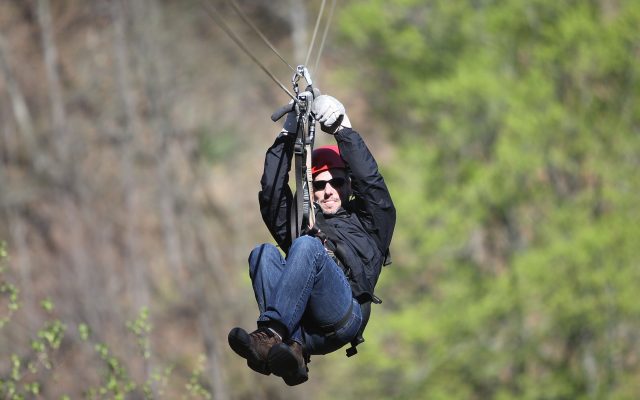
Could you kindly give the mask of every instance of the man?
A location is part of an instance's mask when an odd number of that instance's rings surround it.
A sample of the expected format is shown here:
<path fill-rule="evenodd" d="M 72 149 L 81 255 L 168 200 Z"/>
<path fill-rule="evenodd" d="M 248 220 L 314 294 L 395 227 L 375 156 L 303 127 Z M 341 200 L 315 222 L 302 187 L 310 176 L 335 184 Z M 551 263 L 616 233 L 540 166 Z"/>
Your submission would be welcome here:
<path fill-rule="evenodd" d="M 388 251 L 395 223 L 395 209 L 386 185 L 370 152 L 361 137 L 351 126 L 343 105 L 334 97 L 323 95 L 314 100 L 311 110 L 323 130 L 335 137 L 337 145 L 317 148 L 312 156 L 313 196 L 316 207 L 316 226 L 292 242 L 289 218 L 294 198 L 287 182 L 294 149 L 296 114 L 290 111 L 280 134 L 266 154 L 259 201 L 264 222 L 280 247 L 287 255 L 285 260 L 275 245 L 262 243 L 252 251 L 249 258 L 250 275 L 260 313 L 257 323 L 258 329 L 250 334 L 242 328 L 233 328 L 228 337 L 230 346 L 237 354 L 246 359 L 249 367 L 262 374 L 281 376 L 288 385 L 296 385 L 307 381 L 309 355 L 326 354 L 340 348 L 360 335 L 369 316 L 371 302 L 380 302 L 373 292 L 382 267 L 388 257 Z"/>

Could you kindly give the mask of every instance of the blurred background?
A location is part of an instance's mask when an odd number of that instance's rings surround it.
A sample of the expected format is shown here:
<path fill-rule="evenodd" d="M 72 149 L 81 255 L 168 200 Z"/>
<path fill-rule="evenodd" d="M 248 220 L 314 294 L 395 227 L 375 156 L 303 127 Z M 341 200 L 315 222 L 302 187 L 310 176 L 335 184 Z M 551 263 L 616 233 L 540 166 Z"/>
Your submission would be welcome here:
<path fill-rule="evenodd" d="M 261 220 L 256 199 L 264 154 L 281 127 L 268 117 L 290 98 L 211 20 L 202 3 L 213 6 L 259 60 L 288 87 L 292 73 L 223 0 L 0 0 L 0 240 L 6 243 L 0 255 L 0 393 L 3 398 L 138 398 L 283 399 L 640 399 L 640 264 L 637 251 L 640 240 L 640 2 L 629 0 L 473 0 L 338 0 L 319 65 L 311 70 L 317 87 L 343 101 L 351 120 L 375 154 L 396 204 L 399 216 L 392 247 L 394 264 L 384 269 L 376 292 L 384 301 L 375 308 L 358 355 L 348 359 L 342 351 L 311 359 L 309 383 L 289 389 L 280 379 L 256 374 L 227 347 L 227 332 L 236 325 L 253 328 L 257 314 L 245 260 L 255 244 L 272 240 Z M 322 0 L 237 0 L 238 5 L 293 66 L 304 62 Z M 332 138 L 320 133 L 315 145 L 331 143 Z"/>

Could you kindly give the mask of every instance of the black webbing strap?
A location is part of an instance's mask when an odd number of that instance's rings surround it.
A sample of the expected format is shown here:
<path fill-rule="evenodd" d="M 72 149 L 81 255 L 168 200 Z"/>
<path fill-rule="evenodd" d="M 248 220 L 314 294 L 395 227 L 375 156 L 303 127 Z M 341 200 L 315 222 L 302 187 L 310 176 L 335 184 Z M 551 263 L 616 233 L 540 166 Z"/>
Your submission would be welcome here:
<path fill-rule="evenodd" d="M 312 191 L 311 180 L 311 157 L 313 149 L 313 142 L 315 134 L 315 120 L 309 112 L 310 100 L 307 95 L 298 97 L 298 104 L 303 107 L 298 115 L 296 138 L 294 146 L 294 164 L 296 189 L 294 205 L 291 210 L 289 215 L 291 238 L 292 242 L 307 231 L 309 224 L 313 225 L 314 221 Z M 309 86 L 306 88 L 312 92 L 313 88 Z"/>
<path fill-rule="evenodd" d="M 357 354 L 357 346 L 365 341 L 363 334 L 367 324 L 370 317 L 371 309 L 371 302 L 367 302 L 360 305 L 362 314 L 362 322 L 359 330 L 355 337 L 350 341 L 351 347 L 346 349 L 347 358 Z"/>
<path fill-rule="evenodd" d="M 320 326 L 320 330 L 328 337 L 335 335 L 337 331 L 344 327 L 349 321 L 351 317 L 353 310 L 353 299 L 351 300 L 349 308 L 342 318 L 336 323 L 330 325 Z"/>
<path fill-rule="evenodd" d="M 305 195 L 306 195 L 305 204 L 308 208 L 305 210 L 306 222 L 309 225 L 305 229 L 315 225 L 315 215 L 314 202 L 313 187 L 312 164 L 312 159 L 313 147 L 315 136 L 315 117 L 310 113 L 308 118 L 308 128 L 307 135 L 305 138 L 305 170 L 306 174 L 304 182 L 306 186 Z"/>
<path fill-rule="evenodd" d="M 305 175 L 304 168 L 304 147 L 299 134 L 294 146 L 294 163 L 296 187 L 294 206 L 291 210 L 290 220 L 291 234 L 291 238 L 292 244 L 295 239 L 301 235 L 301 228 L 303 216 L 304 199 L 303 186 L 303 180 Z"/>
<path fill-rule="evenodd" d="M 343 254 L 344 254 L 343 248 L 341 244 L 331 239 L 337 237 L 334 228 L 328 223 L 327 223 L 323 213 L 320 210 L 315 217 L 316 223 L 313 230 L 315 236 L 321 239 L 326 248 L 334 254 L 334 258 L 339 267 L 341 268 L 349 280 L 349 271 L 347 266 L 342 261 L 344 258 Z"/>

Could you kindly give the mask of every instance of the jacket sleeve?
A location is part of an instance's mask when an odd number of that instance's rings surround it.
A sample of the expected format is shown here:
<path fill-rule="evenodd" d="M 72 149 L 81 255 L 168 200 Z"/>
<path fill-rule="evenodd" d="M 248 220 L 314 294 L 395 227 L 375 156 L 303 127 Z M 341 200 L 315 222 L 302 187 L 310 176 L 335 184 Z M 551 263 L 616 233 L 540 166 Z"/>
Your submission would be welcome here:
<path fill-rule="evenodd" d="M 353 205 L 364 227 L 373 237 L 383 255 L 387 254 L 396 222 L 396 211 L 388 189 L 383 178 L 378 169 L 377 163 L 360 135 L 352 129 L 345 128 L 334 134 L 342 157 L 349 169 L 352 179 L 352 187 L 355 198 Z"/>
<path fill-rule="evenodd" d="M 287 135 L 279 135 L 266 153 L 263 174 L 261 180 L 261 190 L 258 196 L 262 218 L 274 239 L 283 250 L 287 253 L 291 243 L 289 217 L 292 204 L 292 191 L 288 184 L 295 138 Z"/>

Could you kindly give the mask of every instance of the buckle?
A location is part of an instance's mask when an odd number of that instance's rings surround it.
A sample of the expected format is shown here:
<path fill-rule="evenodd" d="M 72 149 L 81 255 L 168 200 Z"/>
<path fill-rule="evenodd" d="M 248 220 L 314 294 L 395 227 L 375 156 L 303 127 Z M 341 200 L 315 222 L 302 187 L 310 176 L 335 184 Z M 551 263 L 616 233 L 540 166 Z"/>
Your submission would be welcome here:
<path fill-rule="evenodd" d="M 304 153 L 304 145 L 300 139 L 297 139 L 294 145 L 294 153 L 297 155 L 303 155 Z"/>

